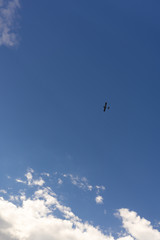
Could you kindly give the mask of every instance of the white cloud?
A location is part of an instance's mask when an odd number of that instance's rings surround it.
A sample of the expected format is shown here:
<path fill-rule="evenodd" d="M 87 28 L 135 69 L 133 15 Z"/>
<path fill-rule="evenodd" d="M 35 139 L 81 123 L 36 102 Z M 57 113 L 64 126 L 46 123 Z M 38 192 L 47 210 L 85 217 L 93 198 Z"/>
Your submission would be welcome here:
<path fill-rule="evenodd" d="M 23 191 L 19 191 L 19 194 L 9 195 L 5 194 L 6 199 L 0 196 L 0 239 L 7 240 L 62 240 L 88 240 L 92 239 L 93 240 L 160 240 L 160 233 L 158 230 L 154 229 L 150 222 L 145 219 L 138 216 L 136 212 L 130 211 L 127 209 L 122 209 L 118 210 L 118 215 L 122 221 L 124 231 L 117 234 L 117 238 L 113 237 L 111 234 L 107 235 L 101 231 L 99 227 L 96 227 L 89 223 L 85 222 L 73 213 L 70 207 L 66 206 L 60 202 L 56 193 L 49 187 L 42 187 L 41 184 L 36 184 L 37 188 L 33 194 L 29 196 Z M 33 170 L 29 169 L 26 174 L 27 181 L 32 185 L 34 181 Z M 103 198 L 99 194 L 97 197 L 97 203 L 103 203 Z M 26 185 L 30 186 L 26 181 Z M 28 192 L 27 188 L 26 192 Z"/>
<path fill-rule="evenodd" d="M 103 197 L 99 195 L 95 198 L 96 203 L 99 204 L 103 204 Z"/>
<path fill-rule="evenodd" d="M 133 211 L 129 211 L 128 209 L 120 209 L 119 211 L 119 215 L 122 219 L 123 227 L 131 236 L 137 240 L 160 240 L 160 232 L 152 227 L 151 222 L 137 215 L 137 213 Z"/>
<path fill-rule="evenodd" d="M 134 240 L 133 237 L 132 237 L 128 235 L 128 236 L 118 238 L 117 240 Z"/>
<path fill-rule="evenodd" d="M 0 45 L 11 46 L 9 47 L 16 45 L 17 43 L 17 36 L 15 32 L 15 21 L 16 15 L 18 8 L 20 8 L 19 0 L 1 0 L 0 3 Z"/>
<path fill-rule="evenodd" d="M 33 185 L 43 186 L 45 182 L 41 177 L 39 179 L 33 180 L 34 181 L 30 184 Z"/>
<path fill-rule="evenodd" d="M 33 196 L 29 198 L 24 198 L 22 201 L 21 206 L 17 206 L 13 203 L 0 197 L 0 239 L 9 240 L 13 239 L 20 240 L 62 240 L 60 239 L 67 240 L 91 240 L 89 239 L 98 240 L 113 240 L 115 239 L 111 236 L 104 235 L 98 228 L 91 225 L 87 223 L 83 223 L 78 217 L 74 215 L 70 208 L 60 204 L 55 194 L 48 188 L 44 188 L 35 192 Z M 57 209 L 63 214 L 64 218 L 58 218 L 53 212 Z"/>
<path fill-rule="evenodd" d="M 26 179 L 27 177 L 27 184 L 31 186 L 35 185 L 42 186 L 43 186 L 45 182 L 41 177 L 38 179 L 33 179 L 33 176 L 34 170 L 30 168 L 31 169 L 28 169 L 27 173 L 25 175 Z M 26 183 L 25 181 L 20 180 L 20 182 Z"/>
<path fill-rule="evenodd" d="M 12 195 L 10 195 L 10 200 L 13 201 L 18 201 L 19 200 L 19 196 L 14 195 L 16 196 Z"/>
<path fill-rule="evenodd" d="M 18 178 L 17 177 L 16 182 L 26 184 L 29 186 L 35 186 L 33 185 L 43 186 L 45 182 L 42 178 L 42 177 L 37 178 L 39 179 L 34 179 L 33 176 L 34 170 L 30 168 L 25 175 L 25 177 L 28 179 L 25 181 Z"/>

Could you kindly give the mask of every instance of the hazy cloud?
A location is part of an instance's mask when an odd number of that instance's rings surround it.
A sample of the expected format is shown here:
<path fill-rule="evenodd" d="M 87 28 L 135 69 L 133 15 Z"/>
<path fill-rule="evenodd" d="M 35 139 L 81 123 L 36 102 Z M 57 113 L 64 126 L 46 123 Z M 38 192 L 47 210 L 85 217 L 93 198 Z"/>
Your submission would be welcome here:
<path fill-rule="evenodd" d="M 100 191 L 104 191 L 106 189 L 105 186 L 99 186 L 97 185 L 95 186 L 97 194 L 99 194 Z"/>
<path fill-rule="evenodd" d="M 45 172 L 40 175 L 43 175 L 49 177 L 51 175 L 49 173 Z"/>
<path fill-rule="evenodd" d="M 6 194 L 8 192 L 6 190 L 2 189 L 0 189 L 0 193 Z"/>
<path fill-rule="evenodd" d="M 63 183 L 62 179 L 58 178 L 58 184 L 62 185 L 61 184 Z"/>
<path fill-rule="evenodd" d="M 17 43 L 17 35 L 15 31 L 16 29 L 16 15 L 17 11 L 20 7 L 20 5 L 19 0 L 0 0 L 0 45 L 11 46 L 9 47 L 16 45 Z"/>

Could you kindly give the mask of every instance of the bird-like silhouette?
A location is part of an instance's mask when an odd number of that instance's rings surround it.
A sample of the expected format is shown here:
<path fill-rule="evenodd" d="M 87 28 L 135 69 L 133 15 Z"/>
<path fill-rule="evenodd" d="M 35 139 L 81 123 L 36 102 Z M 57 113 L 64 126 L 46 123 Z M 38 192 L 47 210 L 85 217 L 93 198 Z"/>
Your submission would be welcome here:
<path fill-rule="evenodd" d="M 107 107 L 107 103 L 106 101 L 104 107 L 104 112 L 105 112 L 107 108 L 109 110 L 110 108 L 110 106 Z"/>

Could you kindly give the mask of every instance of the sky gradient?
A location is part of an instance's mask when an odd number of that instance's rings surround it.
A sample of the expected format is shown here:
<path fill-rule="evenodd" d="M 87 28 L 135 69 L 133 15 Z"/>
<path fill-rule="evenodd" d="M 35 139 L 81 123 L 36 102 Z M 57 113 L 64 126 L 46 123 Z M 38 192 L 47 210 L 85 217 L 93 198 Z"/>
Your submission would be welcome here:
<path fill-rule="evenodd" d="M 47 239 L 57 240 L 62 239 L 62 235 L 52 235 L 49 229 L 49 216 L 55 232 L 58 226 L 56 220 L 60 223 L 63 230 L 66 219 L 71 236 L 63 235 L 64 240 L 91 239 L 97 225 L 102 230 L 101 237 L 98 229 L 94 240 L 160 240 L 160 229 L 159 204 L 160 200 L 159 183 L 160 179 L 159 174 L 160 165 L 159 161 L 160 111 L 159 78 L 160 34 L 159 30 L 160 24 L 159 9 L 160 5 L 158 1 L 97 0 L 78 1 L 72 0 L 46 1 L 1 0 L 0 5 L 0 177 L 0 194 L 3 198 L 0 202 L 0 220 L 13 227 L 0 228 L 0 232 L 5 240 L 17 239 L 24 240 L 39 239 L 33 229 L 22 229 L 18 236 L 16 228 L 23 228 L 17 223 L 12 223 L 12 214 L 20 214 L 18 218 L 22 219 L 27 201 L 31 199 L 30 209 L 34 209 L 35 200 L 39 199 L 39 203 L 43 205 L 44 212 L 29 216 L 37 227 L 41 228 L 41 217 L 45 221 L 42 240 Z M 47 198 L 55 194 L 54 204 L 47 205 Z M 103 112 L 103 107 L 106 100 L 110 106 L 110 110 Z M 4 206 L 11 206 L 6 216 L 3 212 Z M 82 230 L 86 221 L 90 224 L 85 231 Z M 71 218 L 67 218 L 65 207 L 69 207 L 67 214 L 72 214 Z M 20 213 L 15 210 L 19 207 L 21 208 Z M 95 229 L 90 234 L 90 227 Z M 36 192 L 41 190 L 41 196 Z M 75 233 L 76 225 L 79 230 Z M 54 206 L 55 212 L 50 209 Z"/>

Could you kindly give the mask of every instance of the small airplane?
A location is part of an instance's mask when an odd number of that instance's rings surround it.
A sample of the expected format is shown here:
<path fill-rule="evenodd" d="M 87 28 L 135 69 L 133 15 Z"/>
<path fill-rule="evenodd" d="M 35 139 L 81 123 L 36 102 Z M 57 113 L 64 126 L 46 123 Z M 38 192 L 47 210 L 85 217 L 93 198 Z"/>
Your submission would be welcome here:
<path fill-rule="evenodd" d="M 107 107 L 107 103 L 106 101 L 104 107 L 104 112 L 105 112 L 107 108 L 109 110 L 110 108 L 110 106 Z"/>

